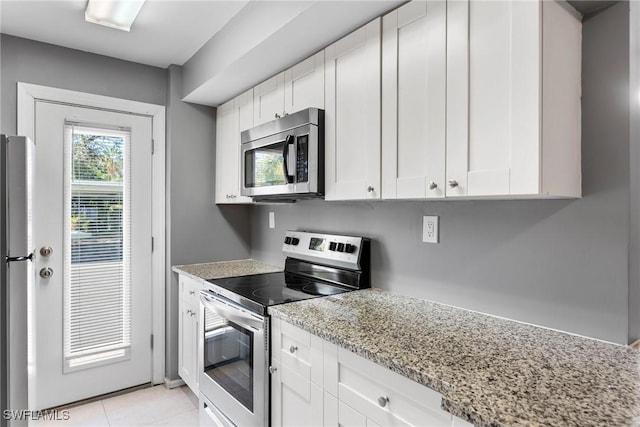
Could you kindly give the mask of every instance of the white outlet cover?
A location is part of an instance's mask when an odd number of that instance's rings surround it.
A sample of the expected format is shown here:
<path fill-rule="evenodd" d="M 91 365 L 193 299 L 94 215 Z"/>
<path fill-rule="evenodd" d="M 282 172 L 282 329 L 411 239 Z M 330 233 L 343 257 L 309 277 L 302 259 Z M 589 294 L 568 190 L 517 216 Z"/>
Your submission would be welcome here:
<path fill-rule="evenodd" d="M 423 232 L 422 241 L 426 243 L 439 243 L 439 216 L 423 216 Z"/>
<path fill-rule="evenodd" d="M 274 229 L 275 227 L 275 213 L 273 212 L 269 212 L 269 227 L 270 229 Z"/>

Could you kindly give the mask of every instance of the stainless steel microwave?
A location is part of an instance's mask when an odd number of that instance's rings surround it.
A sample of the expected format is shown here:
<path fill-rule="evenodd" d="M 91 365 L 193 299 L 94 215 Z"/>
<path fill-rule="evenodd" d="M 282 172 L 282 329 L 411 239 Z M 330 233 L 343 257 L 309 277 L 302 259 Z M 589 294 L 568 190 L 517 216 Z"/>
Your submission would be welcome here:
<path fill-rule="evenodd" d="M 316 108 L 309 108 L 277 119 L 241 133 L 241 195 L 252 197 L 256 201 L 294 200 L 301 198 L 324 197 L 324 111 Z"/>

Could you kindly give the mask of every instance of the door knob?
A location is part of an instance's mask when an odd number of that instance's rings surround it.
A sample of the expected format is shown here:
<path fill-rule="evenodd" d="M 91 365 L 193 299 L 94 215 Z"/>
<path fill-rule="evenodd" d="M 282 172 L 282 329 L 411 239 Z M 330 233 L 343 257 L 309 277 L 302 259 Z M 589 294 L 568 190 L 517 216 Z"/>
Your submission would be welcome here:
<path fill-rule="evenodd" d="M 47 268 L 42 268 L 39 272 L 40 277 L 44 279 L 47 279 L 52 277 L 54 272 L 53 273 L 53 269 L 46 267 Z"/>
<path fill-rule="evenodd" d="M 274 117 L 277 119 L 281 118 L 281 116 L 277 113 L 275 113 Z"/>
<path fill-rule="evenodd" d="M 296 346 L 291 345 L 289 350 L 291 354 L 296 353 L 294 352 L 298 350 L 298 347 Z"/>
<path fill-rule="evenodd" d="M 274 374 L 277 370 L 277 368 L 273 366 L 270 366 L 269 369 L 270 374 Z"/>
<path fill-rule="evenodd" d="M 374 187 L 372 186 L 368 186 L 367 191 L 370 192 L 374 192 Z"/>
<path fill-rule="evenodd" d="M 432 180 L 429 184 L 429 189 L 433 190 L 437 188 L 438 184 L 433 181 Z"/>
<path fill-rule="evenodd" d="M 40 255 L 44 257 L 48 257 L 52 255 L 53 250 L 51 247 L 47 246 L 40 248 Z"/>
<path fill-rule="evenodd" d="M 385 396 L 381 396 L 378 398 L 378 402 L 379 406 L 384 407 L 388 404 L 389 400 L 389 398 Z"/>

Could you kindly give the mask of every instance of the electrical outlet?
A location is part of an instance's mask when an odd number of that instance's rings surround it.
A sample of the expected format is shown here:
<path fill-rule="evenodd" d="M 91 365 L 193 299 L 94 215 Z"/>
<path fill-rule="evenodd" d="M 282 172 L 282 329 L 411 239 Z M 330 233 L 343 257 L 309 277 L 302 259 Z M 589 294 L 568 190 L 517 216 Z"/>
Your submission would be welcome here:
<path fill-rule="evenodd" d="M 422 240 L 426 243 L 439 243 L 439 216 L 423 216 L 423 236 Z"/>
<path fill-rule="evenodd" d="M 275 227 L 275 213 L 273 212 L 269 212 L 269 227 L 270 229 L 274 229 Z"/>

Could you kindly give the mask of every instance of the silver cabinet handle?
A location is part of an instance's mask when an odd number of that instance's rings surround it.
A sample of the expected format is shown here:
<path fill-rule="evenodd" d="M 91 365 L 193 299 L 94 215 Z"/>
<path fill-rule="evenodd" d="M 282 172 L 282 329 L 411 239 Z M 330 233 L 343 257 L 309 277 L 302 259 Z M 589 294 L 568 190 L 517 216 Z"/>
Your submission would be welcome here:
<path fill-rule="evenodd" d="M 281 116 L 277 113 L 276 112 L 274 117 L 277 119 L 281 118 Z"/>
<path fill-rule="evenodd" d="M 269 369 L 269 373 L 273 375 L 277 370 L 277 368 L 273 366 L 270 366 Z"/>
<path fill-rule="evenodd" d="M 437 183 L 436 183 L 433 181 L 432 180 L 429 184 L 429 189 L 433 190 L 437 188 L 438 187 Z"/>
<path fill-rule="evenodd" d="M 459 183 L 455 180 L 454 179 L 450 179 L 448 182 L 450 187 L 453 188 L 458 187 Z"/>
<path fill-rule="evenodd" d="M 388 404 L 389 400 L 389 398 L 385 396 L 381 396 L 378 398 L 378 402 L 379 406 L 384 407 Z"/>
<path fill-rule="evenodd" d="M 47 268 L 42 268 L 39 272 L 40 277 L 44 279 L 48 279 L 52 277 L 54 273 L 53 269 L 46 267 Z"/>
<path fill-rule="evenodd" d="M 298 347 L 296 346 L 291 345 L 289 349 L 290 353 L 295 353 L 298 349 Z"/>
<path fill-rule="evenodd" d="M 372 186 L 368 186 L 367 191 L 370 192 L 374 192 L 374 187 Z"/>
<path fill-rule="evenodd" d="M 48 257 L 52 255 L 53 251 L 53 250 L 51 247 L 47 246 L 40 248 L 40 255 L 44 257 Z"/>

